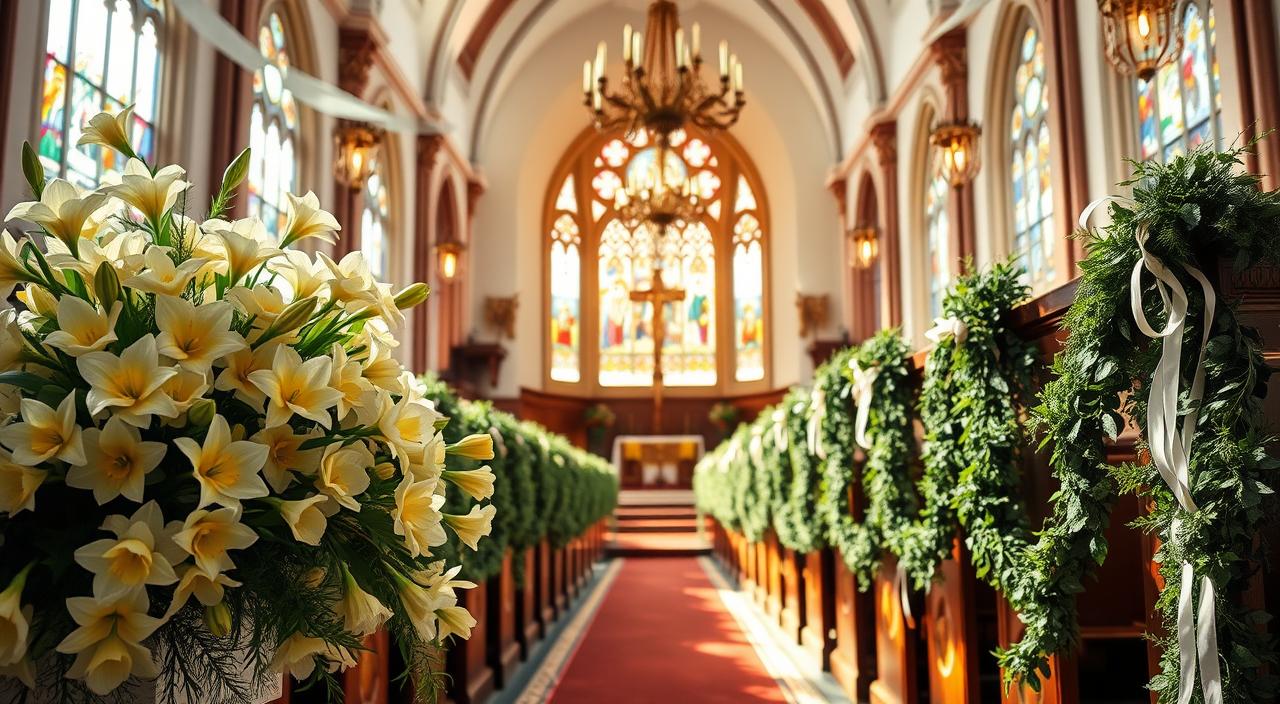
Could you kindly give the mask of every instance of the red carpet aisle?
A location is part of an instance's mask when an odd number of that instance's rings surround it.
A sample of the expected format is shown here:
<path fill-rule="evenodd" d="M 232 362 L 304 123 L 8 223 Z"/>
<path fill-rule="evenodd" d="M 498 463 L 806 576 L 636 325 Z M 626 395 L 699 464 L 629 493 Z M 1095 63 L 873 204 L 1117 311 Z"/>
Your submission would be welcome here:
<path fill-rule="evenodd" d="M 657 702 L 676 704 L 687 702 L 782 702 L 787 701 L 719 596 L 695 557 L 627 559 L 549 700 L 558 704 Z"/>

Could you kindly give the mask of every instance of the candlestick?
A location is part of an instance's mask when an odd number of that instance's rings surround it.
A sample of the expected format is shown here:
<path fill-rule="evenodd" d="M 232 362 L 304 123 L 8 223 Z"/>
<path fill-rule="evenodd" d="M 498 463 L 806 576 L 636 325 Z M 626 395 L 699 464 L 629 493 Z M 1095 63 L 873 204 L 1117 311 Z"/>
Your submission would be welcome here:
<path fill-rule="evenodd" d="M 596 62 L 596 77 L 598 78 L 604 75 L 604 69 L 606 58 L 607 45 L 605 41 L 600 41 L 597 47 Z"/>
<path fill-rule="evenodd" d="M 625 24 L 623 30 L 623 40 L 624 62 L 631 63 L 633 56 L 633 51 L 632 38 L 633 30 L 631 24 Z"/>
<path fill-rule="evenodd" d="M 735 68 L 735 76 L 736 90 L 741 93 L 744 90 L 743 73 L 743 65 L 740 63 L 736 63 Z"/>
<path fill-rule="evenodd" d="M 633 60 L 636 65 L 641 65 L 643 62 L 643 32 L 635 32 L 632 37 L 633 45 Z"/>
<path fill-rule="evenodd" d="M 695 22 L 692 26 L 691 49 L 691 53 L 695 58 L 700 56 L 700 25 Z"/>
<path fill-rule="evenodd" d="M 719 57 L 720 75 L 723 79 L 729 77 L 729 52 L 727 40 L 722 40 L 719 45 Z"/>
<path fill-rule="evenodd" d="M 583 63 L 583 81 L 582 83 L 584 95 L 592 92 L 592 69 L 591 62 L 588 60 Z"/>
<path fill-rule="evenodd" d="M 678 67 L 683 66 L 684 44 L 684 36 L 683 29 L 677 28 L 675 32 L 675 60 Z"/>

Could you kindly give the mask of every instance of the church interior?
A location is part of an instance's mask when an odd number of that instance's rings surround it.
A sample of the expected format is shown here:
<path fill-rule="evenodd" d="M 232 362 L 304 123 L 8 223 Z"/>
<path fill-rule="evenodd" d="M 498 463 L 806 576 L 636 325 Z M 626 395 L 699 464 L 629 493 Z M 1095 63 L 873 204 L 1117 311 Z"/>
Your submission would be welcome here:
<path fill-rule="evenodd" d="M 1280 347 L 1280 0 L 0 0 L 0 289 L 0 684 L 0 702 L 522 702 L 872 702 L 878 704 L 1240 704 L 1280 699 L 1280 523 L 1280 390 L 1268 390 Z"/>

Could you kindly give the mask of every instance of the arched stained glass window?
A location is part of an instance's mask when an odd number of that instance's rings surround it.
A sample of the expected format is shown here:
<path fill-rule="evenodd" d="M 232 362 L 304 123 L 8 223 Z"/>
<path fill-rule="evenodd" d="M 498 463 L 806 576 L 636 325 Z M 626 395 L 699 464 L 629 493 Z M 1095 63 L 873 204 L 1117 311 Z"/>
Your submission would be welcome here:
<path fill-rule="evenodd" d="M 951 277 L 949 246 L 950 230 L 948 207 L 951 188 L 943 167 L 941 155 L 935 155 L 926 177 L 925 194 L 925 222 L 929 293 L 929 315 L 930 319 L 941 316 L 942 300 Z"/>
<path fill-rule="evenodd" d="M 1177 62 L 1163 67 L 1151 81 L 1136 80 L 1138 122 L 1141 156 L 1143 160 L 1166 160 L 1206 143 L 1219 147 L 1222 141 L 1220 76 L 1216 45 L 1216 26 L 1213 8 L 1209 0 L 1193 0 L 1186 4 L 1182 18 L 1183 46 Z"/>
<path fill-rule="evenodd" d="M 290 90 L 283 86 L 290 64 L 290 53 L 284 20 L 278 12 L 271 12 L 259 31 L 259 48 L 269 63 L 254 75 L 254 101 L 251 114 L 250 133 L 251 160 L 248 177 L 249 211 L 263 220 L 269 232 L 278 236 L 286 217 L 286 194 L 297 190 L 297 154 L 298 108 Z"/>
<path fill-rule="evenodd" d="M 1012 248 L 1024 270 L 1028 282 L 1035 290 L 1054 280 L 1053 260 L 1054 256 L 1053 195 L 1050 161 L 1050 133 L 1047 118 L 1049 107 L 1049 93 L 1046 81 L 1045 48 L 1034 26 L 1027 25 L 1018 43 L 1013 81 L 1013 103 L 1010 124 L 1010 172 L 1012 183 L 1013 229 L 1014 235 Z"/>
<path fill-rule="evenodd" d="M 386 282 L 390 273 L 390 247 L 387 231 L 390 214 L 389 197 L 386 182 L 382 175 L 382 164 L 376 161 L 373 171 L 366 180 L 363 195 L 363 209 L 360 233 L 360 245 L 367 261 L 372 275 L 376 280 Z"/>
<path fill-rule="evenodd" d="M 629 175 L 643 172 L 659 154 L 648 134 L 614 135 L 589 139 L 549 195 L 549 378 L 554 381 L 613 388 L 644 387 L 652 385 L 655 349 L 654 310 L 651 302 L 633 300 L 632 294 L 649 290 L 658 274 L 666 287 L 684 290 L 684 299 L 663 304 L 663 384 L 678 387 L 716 387 L 726 383 L 765 380 L 764 309 L 764 257 L 765 217 L 756 192 L 759 188 L 730 151 L 707 136 L 677 131 L 672 137 L 664 168 L 687 176 L 706 211 L 691 222 L 676 222 L 657 237 L 651 224 L 629 225 L 615 211 L 615 200 Z M 583 285 L 595 290 L 582 297 Z"/>
<path fill-rule="evenodd" d="M 123 171 L 122 157 L 116 151 L 96 145 L 76 146 L 84 124 L 103 109 L 114 113 L 132 104 L 131 138 L 138 154 L 153 164 L 161 55 L 159 31 L 161 20 L 161 2 L 149 0 L 49 0 L 49 17 L 40 110 L 40 127 L 37 151 L 48 175 L 62 177 L 86 188 L 96 187 L 105 173 Z"/>

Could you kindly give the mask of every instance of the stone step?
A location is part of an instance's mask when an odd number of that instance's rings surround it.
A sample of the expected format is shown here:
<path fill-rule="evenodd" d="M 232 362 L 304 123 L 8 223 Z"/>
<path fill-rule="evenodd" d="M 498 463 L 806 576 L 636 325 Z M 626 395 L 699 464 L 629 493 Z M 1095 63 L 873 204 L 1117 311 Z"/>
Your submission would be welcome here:
<path fill-rule="evenodd" d="M 643 519 L 672 519 L 695 520 L 698 512 L 689 507 L 618 507 L 615 511 L 615 516 L 618 520 Z"/>
<path fill-rule="evenodd" d="M 694 518 L 680 519 L 628 519 L 619 519 L 616 529 L 619 533 L 643 533 L 647 532 L 664 533 L 697 532 L 697 522 Z"/>
<path fill-rule="evenodd" d="M 662 557 L 695 556 L 709 554 L 711 550 L 710 544 L 695 533 L 623 533 L 615 534 L 607 546 L 607 553 L 612 556 L 625 557 Z"/>

